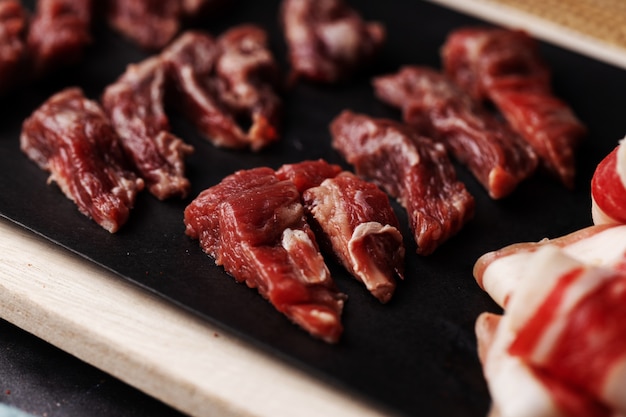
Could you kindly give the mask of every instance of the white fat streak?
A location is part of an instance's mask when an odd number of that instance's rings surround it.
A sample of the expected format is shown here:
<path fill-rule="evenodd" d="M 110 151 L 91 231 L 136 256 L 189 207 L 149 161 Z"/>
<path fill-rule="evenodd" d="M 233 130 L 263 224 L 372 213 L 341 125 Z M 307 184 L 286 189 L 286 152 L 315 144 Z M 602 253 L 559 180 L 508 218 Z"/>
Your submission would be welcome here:
<path fill-rule="evenodd" d="M 392 130 L 388 130 L 384 138 L 380 140 L 372 140 L 366 141 L 363 151 L 365 153 L 372 154 L 376 153 L 378 149 L 392 145 L 394 148 L 398 149 L 398 154 L 403 156 L 411 167 L 420 164 L 420 156 L 416 149 L 414 144 L 402 133 L 393 129 Z M 378 129 L 374 122 L 368 121 L 366 125 L 373 135 L 376 133 Z"/>
<path fill-rule="evenodd" d="M 617 172 L 623 187 L 626 188 L 626 137 L 618 142 L 619 144 L 616 157 L 616 170 Z"/>
<path fill-rule="evenodd" d="M 305 275 L 303 270 L 300 278 L 305 282 L 310 283 L 322 283 L 331 280 L 330 272 L 322 258 L 316 246 L 307 233 L 302 230 L 286 228 L 282 234 L 281 241 L 281 245 L 287 252 L 292 253 L 298 248 L 305 246 L 309 249 L 311 254 L 319 258 L 319 262 L 307 262 L 308 266 L 318 266 L 318 268 L 312 270 L 312 275 Z"/>
<path fill-rule="evenodd" d="M 584 239 L 581 239 L 573 243 L 563 247 L 564 252 L 568 255 L 579 260 L 585 264 L 610 267 L 626 260 L 626 224 L 605 229 Z"/>

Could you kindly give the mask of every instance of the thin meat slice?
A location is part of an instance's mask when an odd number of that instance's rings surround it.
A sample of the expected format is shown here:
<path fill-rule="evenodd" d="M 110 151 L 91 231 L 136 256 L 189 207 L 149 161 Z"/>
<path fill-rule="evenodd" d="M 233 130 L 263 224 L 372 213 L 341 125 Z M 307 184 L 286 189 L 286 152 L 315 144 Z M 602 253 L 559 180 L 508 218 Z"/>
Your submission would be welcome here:
<path fill-rule="evenodd" d="M 375 78 L 373 83 L 377 97 L 388 104 L 399 107 L 402 111 L 404 121 L 426 136 L 431 137 L 444 144 L 454 157 L 468 167 L 492 198 L 497 199 L 507 196 L 516 188 L 518 184 L 533 173 L 537 165 L 537 158 L 531 147 L 507 125 L 488 112 L 444 75 L 428 67 L 408 66 L 401 69 L 398 73 Z"/>
<path fill-rule="evenodd" d="M 181 0 L 108 0 L 107 18 L 110 26 L 142 48 L 149 50 L 159 50 L 166 46 L 177 34 L 180 30 Z"/>
<path fill-rule="evenodd" d="M 35 76 L 39 76 L 53 70 L 76 63 L 83 57 L 85 48 L 92 42 L 91 30 L 93 15 L 93 5 L 91 0 L 39 0 L 29 29 L 27 42 Z"/>
<path fill-rule="evenodd" d="M 336 176 L 325 180 L 319 186 L 308 189 L 303 194 L 303 199 L 306 210 L 312 217 L 316 225 L 322 232 L 324 240 L 328 242 L 334 253 L 345 268 L 357 279 L 382 303 L 388 302 L 396 289 L 395 276 L 403 277 L 405 249 L 397 218 L 390 205 L 388 196 L 374 184 L 366 181 L 348 172 L 343 172 Z"/>
<path fill-rule="evenodd" d="M 200 241 L 201 248 L 239 282 L 245 282 L 249 287 L 257 289 L 275 308 L 312 335 L 330 343 L 337 342 L 343 330 L 340 318 L 346 296 L 338 291 L 320 253 L 313 233 L 307 223 L 297 187 L 290 181 L 278 179 L 271 168 L 257 168 L 245 171 L 239 171 L 227 177 L 220 183 L 202 192 L 185 210 L 186 234 Z"/>
<path fill-rule="evenodd" d="M 296 79 L 302 77 L 318 82 L 333 83 L 346 78 L 371 61 L 382 47 L 386 37 L 385 29 L 382 24 L 365 22 L 359 13 L 342 0 L 283 0 L 280 15 L 292 70 L 292 77 Z"/>
<path fill-rule="evenodd" d="M 231 148 L 248 148 L 257 151 L 276 141 L 278 137 L 281 101 L 274 91 L 274 83 L 277 78 L 277 69 L 273 57 L 266 44 L 267 39 L 263 30 L 254 26 L 246 25 L 234 28 L 224 34 L 216 41 L 207 33 L 196 31 L 186 32 L 174 41 L 162 54 L 176 83 L 179 102 L 183 103 L 185 114 L 205 137 L 216 146 Z"/>
<path fill-rule="evenodd" d="M 184 198 L 189 192 L 190 184 L 185 175 L 185 157 L 193 151 L 193 147 L 171 133 L 168 119 L 164 111 L 164 98 L 167 76 L 166 66 L 159 57 L 151 57 L 138 64 L 131 64 L 120 78 L 105 89 L 102 99 L 103 106 L 121 139 L 125 150 L 132 160 L 138 173 L 145 181 L 150 192 L 160 200 L 176 196 Z"/>
<path fill-rule="evenodd" d="M 537 154 L 543 167 L 568 187 L 573 187 L 575 176 L 575 151 L 586 132 L 586 128 L 577 118 L 569 106 L 555 96 L 551 89 L 549 71 L 539 56 L 537 44 L 526 32 L 503 29 L 481 28 L 465 28 L 453 32 L 448 38 L 442 49 L 442 56 L 446 74 L 479 100 L 488 100 L 494 103 L 514 129 L 531 145 Z"/>
<path fill-rule="evenodd" d="M 594 224 L 626 224 L 626 142 L 624 139 L 619 142 L 618 146 L 603 159 L 597 166 L 594 172 L 591 183 L 592 211 L 592 216 Z"/>
<path fill-rule="evenodd" d="M 475 208 L 474 198 L 457 178 L 454 168 L 443 145 L 417 134 L 411 128 L 390 120 L 372 118 L 345 110 L 331 124 L 332 146 L 340 152 L 347 161 L 355 167 L 357 174 L 375 182 L 389 194 L 398 200 L 408 213 L 410 226 L 417 243 L 417 253 L 424 255 L 430 254 L 445 241 L 458 232 L 473 216 Z"/>
<path fill-rule="evenodd" d="M 27 13 L 18 0 L 2 0 L 0 3 L 0 93 L 5 91 L 21 81 L 26 55 L 26 45 L 25 41 L 27 30 L 28 18 Z"/>
<path fill-rule="evenodd" d="M 74 201 L 81 213 L 91 218 L 109 232 L 114 233 L 127 221 L 137 193 L 143 188 L 144 182 L 127 168 L 126 160 L 118 136 L 98 103 L 85 98 L 81 90 L 77 88 L 69 88 L 52 96 L 28 118 L 24 121 L 20 141 L 21 150 L 43 169 L 50 172 L 49 181 L 55 181 L 68 198 Z"/>

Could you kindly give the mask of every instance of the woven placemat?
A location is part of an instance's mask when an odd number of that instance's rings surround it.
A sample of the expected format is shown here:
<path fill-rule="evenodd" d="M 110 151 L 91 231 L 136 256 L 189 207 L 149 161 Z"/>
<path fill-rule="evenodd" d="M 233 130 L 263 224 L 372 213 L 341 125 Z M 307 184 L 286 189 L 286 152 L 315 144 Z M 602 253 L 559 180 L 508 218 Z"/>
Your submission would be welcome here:
<path fill-rule="evenodd" d="M 524 29 L 539 38 L 589 56 L 621 67 L 626 69 L 626 0 L 428 0 L 495 23 L 514 28 Z"/>

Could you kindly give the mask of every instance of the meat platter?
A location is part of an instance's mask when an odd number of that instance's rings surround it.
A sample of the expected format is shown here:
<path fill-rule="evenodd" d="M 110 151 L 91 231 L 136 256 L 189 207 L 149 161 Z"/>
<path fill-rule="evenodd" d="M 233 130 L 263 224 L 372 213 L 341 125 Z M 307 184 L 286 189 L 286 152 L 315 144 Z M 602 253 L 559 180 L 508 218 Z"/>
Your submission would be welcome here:
<path fill-rule="evenodd" d="M 19 224 L 224 328 L 266 351 L 329 382 L 402 415 L 461 416 L 485 416 L 490 402 L 477 355 L 474 323 L 479 313 L 499 309 L 472 279 L 472 268 L 479 255 L 511 243 L 560 236 L 591 224 L 589 182 L 597 164 L 623 136 L 622 114 L 626 105 L 626 77 L 621 70 L 548 44 L 541 44 L 541 53 L 552 69 L 555 92 L 571 106 L 590 131 L 578 152 L 576 185 L 571 191 L 546 176 L 536 175 L 503 200 L 492 200 L 466 169 L 458 166 L 458 175 L 476 199 L 476 215 L 461 231 L 429 256 L 419 256 L 409 232 L 407 218 L 400 206 L 394 204 L 407 244 L 406 274 L 391 301 L 383 306 L 364 291 L 338 264 L 328 264 L 340 289 L 349 296 L 343 316 L 345 331 L 339 343 L 332 346 L 310 337 L 281 316 L 255 292 L 229 278 L 184 232 L 183 211 L 196 194 L 237 170 L 265 166 L 276 169 L 283 164 L 319 158 L 350 168 L 330 144 L 329 124 L 342 110 L 349 109 L 377 117 L 400 119 L 399 112 L 374 98 L 371 76 L 398 71 L 399 67 L 410 63 L 440 68 L 440 48 L 450 30 L 483 22 L 427 2 L 350 1 L 367 19 L 380 21 L 387 27 L 388 39 L 375 64 L 341 85 L 327 86 L 301 82 L 284 92 L 285 111 L 282 140 L 258 153 L 218 149 L 200 137 L 184 120 L 172 117 L 173 131 L 196 148 L 188 160 L 188 175 L 192 187 L 188 198 L 159 201 L 147 193 L 140 194 L 127 225 L 112 235 L 79 213 L 56 186 L 46 184 L 47 175 L 21 153 L 18 140 L 22 121 L 49 96 L 68 86 L 80 86 L 88 97 L 97 99 L 107 84 L 118 78 L 128 64 L 140 61 L 150 55 L 104 27 L 99 27 L 83 61 L 74 67 L 11 92 L 0 100 L 0 167 L 2 171 L 0 209 L 2 216 Z M 287 72 L 284 40 L 278 24 L 278 1 L 253 2 L 241 0 L 239 5 L 203 22 L 201 27 L 217 35 L 237 23 L 258 23 L 268 31 L 272 49 Z"/>

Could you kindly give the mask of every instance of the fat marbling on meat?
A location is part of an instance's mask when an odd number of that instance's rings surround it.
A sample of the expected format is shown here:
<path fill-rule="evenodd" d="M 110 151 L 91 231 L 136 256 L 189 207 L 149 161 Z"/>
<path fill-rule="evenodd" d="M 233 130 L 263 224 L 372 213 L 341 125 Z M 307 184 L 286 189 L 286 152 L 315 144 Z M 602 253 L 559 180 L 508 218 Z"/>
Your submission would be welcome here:
<path fill-rule="evenodd" d="M 424 255 L 430 254 L 445 241 L 458 232 L 474 215 L 475 201 L 462 182 L 457 179 L 456 172 L 443 145 L 418 134 L 406 125 L 390 120 L 373 118 L 346 110 L 333 120 L 330 127 L 332 135 L 332 145 L 348 162 L 354 166 L 357 174 L 373 181 L 389 194 L 398 200 L 408 213 L 409 223 L 417 244 L 417 253 Z"/>
<path fill-rule="evenodd" d="M 255 288 L 280 312 L 312 335 L 330 343 L 337 342 L 343 330 L 341 314 L 346 296 L 337 289 L 319 250 L 315 237 L 307 222 L 299 193 L 294 183 L 288 180 L 279 180 L 271 168 L 255 168 L 237 172 L 223 179 L 220 183 L 201 192 L 185 209 L 184 219 L 187 235 L 200 241 L 201 248 L 239 282 L 243 282 L 251 288 Z"/>
<path fill-rule="evenodd" d="M 373 82 L 377 97 L 387 103 L 401 109 L 404 121 L 416 129 L 419 133 L 443 143 L 452 155 L 469 169 L 494 199 L 502 198 L 512 193 L 519 183 L 534 173 L 537 163 L 537 158 L 531 147 L 505 123 L 490 113 L 444 75 L 428 67 L 407 66 L 400 69 L 397 73 L 376 77 Z"/>
<path fill-rule="evenodd" d="M 20 138 L 20 145 L 23 152 L 43 169 L 50 172 L 49 182 L 56 182 L 64 194 L 76 204 L 80 212 L 91 218 L 102 227 L 112 233 L 116 231 L 127 221 L 137 193 L 143 188 L 144 184 L 128 167 L 119 138 L 99 104 L 86 98 L 79 88 L 68 88 L 52 96 L 24 121 Z"/>

